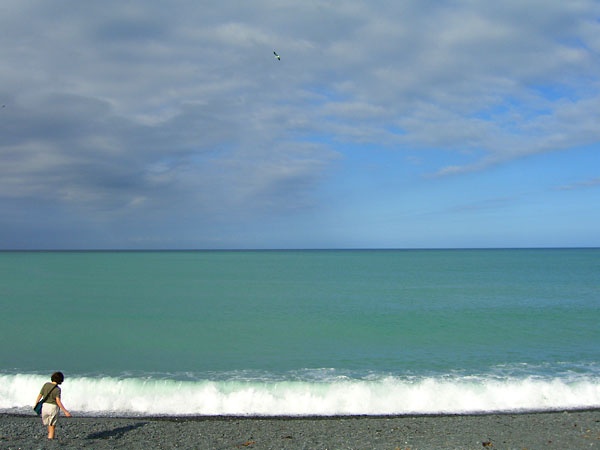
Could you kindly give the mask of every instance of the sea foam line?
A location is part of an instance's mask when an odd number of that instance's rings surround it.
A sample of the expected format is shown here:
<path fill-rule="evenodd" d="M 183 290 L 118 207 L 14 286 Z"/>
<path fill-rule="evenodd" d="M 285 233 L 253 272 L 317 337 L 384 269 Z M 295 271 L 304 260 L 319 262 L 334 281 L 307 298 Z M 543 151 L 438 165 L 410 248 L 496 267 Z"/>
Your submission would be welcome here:
<path fill-rule="evenodd" d="M 444 414 L 600 408 L 600 379 L 593 377 L 580 377 L 575 380 L 560 379 L 512 378 L 503 379 L 479 377 L 456 378 L 436 377 L 409 379 L 390 377 L 377 380 L 297 381 L 264 382 L 254 381 L 183 381 L 140 378 L 102 378 L 74 377 L 66 380 L 63 386 L 63 401 L 70 410 L 81 415 L 247 415 L 271 416 L 340 415 Z M 36 375 L 0 375 L 0 412 L 20 412 L 29 411 L 41 386 L 48 378 Z"/>

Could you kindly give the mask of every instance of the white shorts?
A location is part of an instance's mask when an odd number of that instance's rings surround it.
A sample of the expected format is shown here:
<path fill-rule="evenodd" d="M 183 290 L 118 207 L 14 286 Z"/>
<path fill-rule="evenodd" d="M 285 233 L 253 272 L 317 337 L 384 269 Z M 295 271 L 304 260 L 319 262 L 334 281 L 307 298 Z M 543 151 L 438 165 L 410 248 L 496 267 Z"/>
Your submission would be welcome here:
<path fill-rule="evenodd" d="M 55 404 L 43 403 L 42 408 L 42 421 L 45 426 L 55 426 L 57 422 L 59 414 L 59 407 Z"/>

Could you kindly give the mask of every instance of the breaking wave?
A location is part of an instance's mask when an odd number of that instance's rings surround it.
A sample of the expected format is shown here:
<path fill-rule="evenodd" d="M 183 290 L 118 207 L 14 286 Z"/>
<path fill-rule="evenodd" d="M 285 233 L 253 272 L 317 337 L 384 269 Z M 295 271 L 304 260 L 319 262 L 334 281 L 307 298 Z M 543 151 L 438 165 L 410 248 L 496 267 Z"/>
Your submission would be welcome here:
<path fill-rule="evenodd" d="M 520 378 L 485 376 L 460 376 L 402 377 L 385 376 L 357 379 L 341 376 L 323 377 L 319 379 L 246 379 L 242 377 L 226 380 L 181 380 L 170 378 L 142 377 L 68 377 L 63 386 L 63 402 L 73 412 L 79 415 L 138 416 L 228 415 L 251 416 L 317 416 L 362 415 L 450 414 L 599 408 L 600 404 L 600 379 L 596 376 L 580 375 L 574 377 L 544 378 L 529 376 Z M 29 413 L 42 384 L 48 380 L 47 376 L 27 374 L 0 374 L 0 411 L 7 413 Z"/>

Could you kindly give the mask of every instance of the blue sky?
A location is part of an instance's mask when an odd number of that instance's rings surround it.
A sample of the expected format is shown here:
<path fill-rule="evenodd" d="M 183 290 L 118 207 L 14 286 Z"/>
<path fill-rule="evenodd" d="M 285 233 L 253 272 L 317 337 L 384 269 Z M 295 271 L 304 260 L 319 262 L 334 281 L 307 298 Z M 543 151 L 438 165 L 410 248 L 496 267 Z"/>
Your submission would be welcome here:
<path fill-rule="evenodd" d="M 458 1 L 230 1 L 24 1 L 6 0 L 0 8 L 0 194 L 0 249 L 135 249 L 412 248 L 600 246 L 600 2 L 531 0 L 495 2 Z"/>

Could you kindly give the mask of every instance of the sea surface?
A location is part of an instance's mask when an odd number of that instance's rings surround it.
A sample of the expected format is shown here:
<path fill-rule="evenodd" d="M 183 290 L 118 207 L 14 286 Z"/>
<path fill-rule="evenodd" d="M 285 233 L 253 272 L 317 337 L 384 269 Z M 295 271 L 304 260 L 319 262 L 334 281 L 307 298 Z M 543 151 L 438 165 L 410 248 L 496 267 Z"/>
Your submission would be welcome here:
<path fill-rule="evenodd" d="M 64 372 L 63 403 L 78 415 L 362 415 L 464 413 L 600 408 L 600 249 L 501 249 L 487 250 L 164 251 L 160 252 L 0 252 L 0 412 L 29 413 L 41 386 L 56 369 Z"/>

